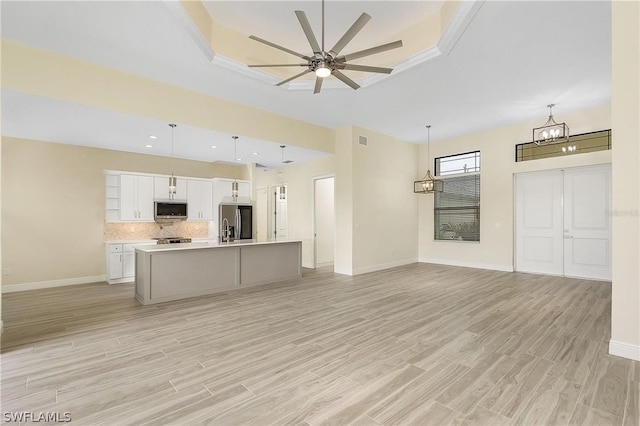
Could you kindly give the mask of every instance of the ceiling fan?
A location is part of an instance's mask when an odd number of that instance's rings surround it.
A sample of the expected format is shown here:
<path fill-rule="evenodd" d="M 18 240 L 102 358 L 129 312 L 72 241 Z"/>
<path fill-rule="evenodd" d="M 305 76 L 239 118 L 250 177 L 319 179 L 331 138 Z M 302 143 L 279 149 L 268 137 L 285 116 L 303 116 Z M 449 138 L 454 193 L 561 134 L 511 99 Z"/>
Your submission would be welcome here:
<path fill-rule="evenodd" d="M 333 75 L 356 91 L 360 86 L 340 70 L 348 70 L 390 74 L 394 69 L 352 64 L 346 62 L 397 48 L 402 47 L 402 40 L 381 45 L 345 55 L 339 55 L 344 47 L 349 43 L 371 18 L 367 13 L 363 13 L 329 51 L 325 50 L 324 41 L 325 25 L 324 0 L 322 0 L 322 45 L 319 45 L 304 11 L 294 11 L 313 51 L 312 55 L 307 56 L 253 35 L 250 38 L 303 59 L 306 63 L 290 64 L 249 65 L 249 67 L 307 67 L 304 71 L 280 82 L 275 86 L 280 86 L 311 72 L 315 72 L 316 78 L 314 94 L 320 92 L 324 78 Z"/>

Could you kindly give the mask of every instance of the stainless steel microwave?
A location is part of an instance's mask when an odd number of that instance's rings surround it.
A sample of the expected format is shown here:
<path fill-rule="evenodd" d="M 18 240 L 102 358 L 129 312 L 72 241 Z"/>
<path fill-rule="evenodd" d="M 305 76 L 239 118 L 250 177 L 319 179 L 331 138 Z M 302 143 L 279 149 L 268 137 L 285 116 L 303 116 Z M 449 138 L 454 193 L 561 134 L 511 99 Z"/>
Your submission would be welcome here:
<path fill-rule="evenodd" d="M 155 220 L 186 220 L 188 216 L 188 207 L 186 202 L 168 201 L 154 201 L 154 216 Z"/>

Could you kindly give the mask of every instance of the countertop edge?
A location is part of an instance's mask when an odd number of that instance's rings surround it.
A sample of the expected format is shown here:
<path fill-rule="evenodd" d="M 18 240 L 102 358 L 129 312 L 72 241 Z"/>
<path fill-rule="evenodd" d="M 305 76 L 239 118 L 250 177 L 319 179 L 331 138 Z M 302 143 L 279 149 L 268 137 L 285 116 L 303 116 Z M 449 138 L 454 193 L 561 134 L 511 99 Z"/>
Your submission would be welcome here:
<path fill-rule="evenodd" d="M 180 244 L 167 244 L 135 247 L 135 250 L 140 252 L 147 253 L 188 250 L 225 248 L 242 247 L 267 245 L 293 243 L 297 243 L 301 244 L 302 240 L 285 240 L 283 241 L 249 242 L 233 243 L 216 243 L 196 242 Z"/>

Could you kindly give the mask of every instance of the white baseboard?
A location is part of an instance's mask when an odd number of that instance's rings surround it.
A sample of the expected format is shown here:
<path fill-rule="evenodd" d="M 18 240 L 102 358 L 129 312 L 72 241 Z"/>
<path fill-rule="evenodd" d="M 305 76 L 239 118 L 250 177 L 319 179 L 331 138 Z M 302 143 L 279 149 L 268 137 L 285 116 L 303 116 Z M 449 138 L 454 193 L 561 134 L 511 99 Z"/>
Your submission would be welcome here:
<path fill-rule="evenodd" d="M 440 265 L 456 266 L 473 268 L 491 270 L 506 272 L 513 272 L 513 265 L 499 265 L 482 263 L 461 261 L 445 259 L 425 258 L 420 258 L 419 262 L 423 263 L 442 264 Z"/>
<path fill-rule="evenodd" d="M 318 268 L 326 267 L 334 265 L 334 263 L 333 261 L 329 261 L 327 262 L 321 262 L 316 264 L 315 267 Z"/>
<path fill-rule="evenodd" d="M 609 345 L 609 354 L 633 360 L 640 361 L 640 346 L 612 340 L 610 340 Z"/>
<path fill-rule="evenodd" d="M 106 281 L 106 276 L 104 275 L 79 277 L 55 280 L 35 282 L 6 285 L 2 285 L 2 293 L 8 293 L 22 291 L 41 289 L 65 286 L 92 283 Z"/>
<path fill-rule="evenodd" d="M 405 259 L 387 263 L 375 265 L 359 268 L 354 269 L 350 275 L 358 275 L 371 272 L 374 272 L 391 268 L 405 265 L 415 263 L 418 261 L 415 257 L 410 259 Z"/>

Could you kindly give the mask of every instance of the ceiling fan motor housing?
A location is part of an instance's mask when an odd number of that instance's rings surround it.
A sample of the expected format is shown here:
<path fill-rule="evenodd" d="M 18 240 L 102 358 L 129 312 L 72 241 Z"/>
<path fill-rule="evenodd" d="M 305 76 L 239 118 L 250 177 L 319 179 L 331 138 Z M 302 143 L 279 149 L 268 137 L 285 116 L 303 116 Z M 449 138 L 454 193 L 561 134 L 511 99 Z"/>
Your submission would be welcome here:
<path fill-rule="evenodd" d="M 315 72 L 319 68 L 327 68 L 332 71 L 336 69 L 336 65 L 337 63 L 333 57 L 333 56 L 325 52 L 320 53 L 316 53 L 309 61 L 309 70 Z"/>

